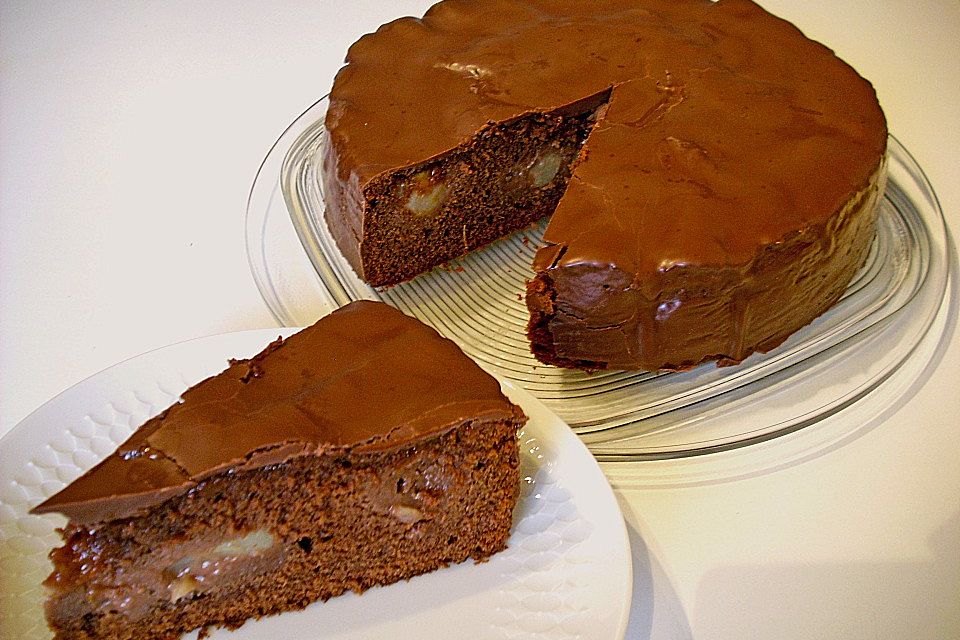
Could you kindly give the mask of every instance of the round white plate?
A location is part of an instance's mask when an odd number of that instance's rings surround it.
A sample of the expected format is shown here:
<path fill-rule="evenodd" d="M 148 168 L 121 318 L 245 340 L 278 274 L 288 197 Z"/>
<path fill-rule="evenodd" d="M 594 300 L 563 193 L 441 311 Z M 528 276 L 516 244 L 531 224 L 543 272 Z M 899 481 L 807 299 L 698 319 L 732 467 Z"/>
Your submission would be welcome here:
<path fill-rule="evenodd" d="M 415 638 L 423 640 L 457 638 L 619 639 L 625 633 L 632 587 L 630 551 L 624 521 L 609 485 L 593 457 L 565 423 L 513 383 L 503 382 L 504 391 L 531 418 L 521 434 L 522 489 L 508 550 L 479 565 L 472 561 L 359 595 L 351 593 L 298 611 L 249 622 L 236 631 L 214 630 L 212 639 L 245 640 L 264 638 L 304 639 Z M 35 411 L 0 441 L 0 636 L 7 638 L 50 638 L 41 612 L 45 594 L 41 584 L 51 569 L 46 553 L 61 542 L 54 529 L 66 521 L 61 515 L 31 516 L 27 510 L 66 485 L 111 452 L 144 421 L 173 403 L 187 387 L 223 369 L 229 357 L 250 357 L 277 336 L 295 332 L 272 329 L 225 334 L 177 344 L 122 362 L 72 387 Z"/>

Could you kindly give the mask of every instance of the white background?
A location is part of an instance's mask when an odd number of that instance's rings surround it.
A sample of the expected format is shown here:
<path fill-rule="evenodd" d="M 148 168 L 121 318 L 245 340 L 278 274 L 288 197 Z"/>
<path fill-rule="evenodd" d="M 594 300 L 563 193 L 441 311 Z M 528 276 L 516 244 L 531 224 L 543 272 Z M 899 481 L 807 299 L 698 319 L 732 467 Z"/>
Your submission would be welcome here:
<path fill-rule="evenodd" d="M 248 189 L 262 158 L 285 126 L 327 90 L 349 44 L 387 19 L 423 12 L 426 2 L 10 2 L 0 1 L 0 435 L 64 388 L 116 362 L 154 348 L 195 337 L 274 324 L 250 276 L 244 249 L 243 216 Z M 630 638 L 960 638 L 960 350 L 953 311 L 936 358 L 894 406 L 859 407 L 832 420 L 857 421 L 857 436 L 802 463 L 736 480 L 683 487 L 625 487 L 619 492 L 634 544 L 636 587 Z M 767 0 L 764 6 L 831 47 L 875 84 L 892 131 L 925 169 L 939 196 L 953 235 L 960 226 L 960 2 L 902 2 Z M 736 465 L 743 453 L 713 457 L 699 465 Z"/>

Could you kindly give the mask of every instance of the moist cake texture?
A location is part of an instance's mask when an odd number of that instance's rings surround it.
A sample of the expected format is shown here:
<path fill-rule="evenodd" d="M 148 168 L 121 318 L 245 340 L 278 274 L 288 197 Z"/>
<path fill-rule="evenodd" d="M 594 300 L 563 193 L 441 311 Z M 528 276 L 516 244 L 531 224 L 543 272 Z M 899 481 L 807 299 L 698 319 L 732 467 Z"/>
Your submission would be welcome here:
<path fill-rule="evenodd" d="M 501 394 L 499 385 L 451 343 L 426 326 L 381 303 L 357 302 L 337 311 L 290 338 L 276 341 L 250 360 L 231 361 L 231 367 L 184 392 L 181 401 L 141 426 L 114 454 L 35 509 L 35 513 L 61 512 L 70 519 L 62 533 L 65 545 L 53 551 L 47 619 L 57 639 L 175 638 L 190 630 L 212 626 L 237 627 L 248 619 L 297 608 L 349 591 L 387 584 L 472 558 L 480 562 L 505 547 L 519 490 L 517 431 L 526 417 Z"/>
<path fill-rule="evenodd" d="M 769 350 L 833 305 L 865 259 L 874 235 L 877 204 L 885 183 L 886 123 L 872 86 L 831 51 L 749 0 L 601 0 L 587 3 L 562 0 L 444 0 L 421 17 L 392 21 L 353 44 L 331 90 L 323 173 L 327 223 L 342 252 L 360 276 L 375 286 L 397 283 L 552 212 L 527 290 L 532 350 L 545 363 L 580 368 L 683 369 L 711 359 L 733 364 L 755 351 Z"/>

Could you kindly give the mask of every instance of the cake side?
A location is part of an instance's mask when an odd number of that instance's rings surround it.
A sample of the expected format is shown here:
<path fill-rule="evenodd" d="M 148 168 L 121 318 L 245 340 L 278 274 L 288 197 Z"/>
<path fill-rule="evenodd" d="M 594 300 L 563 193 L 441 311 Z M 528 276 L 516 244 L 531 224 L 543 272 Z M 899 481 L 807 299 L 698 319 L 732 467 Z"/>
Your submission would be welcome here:
<path fill-rule="evenodd" d="M 773 80 L 728 69 L 692 70 L 660 82 L 636 81 L 614 87 L 604 116 L 587 142 L 588 153 L 578 167 L 543 236 L 546 243 L 534 260 L 535 279 L 528 285 L 529 335 L 535 355 L 546 363 L 578 368 L 684 369 L 710 359 L 736 363 L 754 351 L 767 351 L 834 304 L 866 257 L 874 235 L 877 208 L 885 183 L 886 127 L 872 87 L 818 44 L 819 60 L 808 69 L 789 69 L 796 77 Z M 846 86 L 865 107 L 863 112 L 821 107 L 830 86 Z M 740 95 L 752 96 L 732 109 Z"/>
<path fill-rule="evenodd" d="M 64 532 L 66 545 L 52 553 L 56 568 L 46 583 L 53 594 L 47 605 L 47 617 L 59 640 L 86 638 L 172 638 L 198 627 L 215 626 L 237 627 L 248 619 L 302 607 L 343 593 L 395 582 L 471 558 L 480 562 L 505 547 L 519 490 L 517 431 L 523 420 L 519 412 L 508 420 L 468 421 L 444 433 L 400 448 L 370 452 L 347 447 L 256 469 L 212 476 L 189 492 L 153 506 L 140 516 L 91 525 L 70 524 Z"/>
<path fill-rule="evenodd" d="M 528 283 L 526 301 L 531 315 L 527 331 L 535 356 L 543 362 L 567 368 L 594 369 L 684 370 L 713 359 L 724 365 L 736 364 L 754 352 L 768 352 L 835 304 L 866 259 L 875 235 L 877 206 L 886 184 L 886 163 L 882 161 L 864 189 L 860 191 L 825 224 L 807 229 L 766 247 L 743 268 L 721 270 L 679 266 L 662 273 L 656 282 L 639 289 L 632 275 L 616 268 L 593 265 L 553 266 L 543 269 Z"/>

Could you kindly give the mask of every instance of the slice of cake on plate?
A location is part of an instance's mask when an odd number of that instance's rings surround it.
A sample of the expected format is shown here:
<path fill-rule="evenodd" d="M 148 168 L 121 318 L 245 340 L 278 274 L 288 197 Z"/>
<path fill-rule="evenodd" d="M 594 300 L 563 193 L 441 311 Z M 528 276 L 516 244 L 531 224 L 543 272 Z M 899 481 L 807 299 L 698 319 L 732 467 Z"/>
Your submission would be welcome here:
<path fill-rule="evenodd" d="M 237 627 L 247 619 L 304 607 L 311 602 L 404 579 L 471 558 L 478 562 L 505 548 L 519 489 L 517 432 L 527 418 L 501 393 L 499 384 L 450 342 L 425 325 L 384 304 L 364 301 L 350 304 L 285 340 L 277 340 L 251 359 L 231 361 L 228 369 L 186 390 L 180 401 L 139 428 L 116 452 L 35 509 L 34 513 L 58 512 L 68 516 L 63 547 L 53 550 L 47 618 L 58 640 L 81 638 L 168 638 L 209 626 Z"/>

